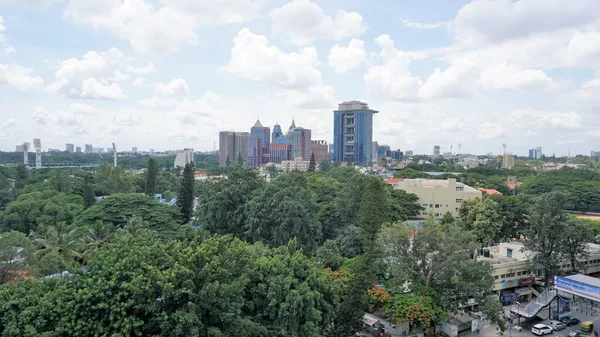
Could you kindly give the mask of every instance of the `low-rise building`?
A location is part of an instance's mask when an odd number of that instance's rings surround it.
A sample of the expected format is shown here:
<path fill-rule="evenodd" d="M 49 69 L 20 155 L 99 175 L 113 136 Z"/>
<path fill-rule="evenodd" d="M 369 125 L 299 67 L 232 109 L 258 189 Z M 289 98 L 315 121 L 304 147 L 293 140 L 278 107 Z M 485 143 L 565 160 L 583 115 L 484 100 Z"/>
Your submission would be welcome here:
<path fill-rule="evenodd" d="M 208 173 L 204 171 L 196 171 L 194 174 L 194 179 L 197 180 L 207 180 L 208 178 Z"/>
<path fill-rule="evenodd" d="M 450 212 L 455 217 L 459 216 L 459 209 L 463 201 L 482 197 L 482 192 L 476 189 L 459 182 L 458 183 L 454 177 L 446 180 L 416 179 L 405 179 L 402 181 L 394 181 L 393 187 L 417 195 L 419 199 L 418 203 L 425 209 L 416 217 L 421 218 L 426 218 L 430 213 L 437 218 L 441 218 L 446 212 Z"/>
<path fill-rule="evenodd" d="M 480 191 L 484 192 L 489 195 L 502 195 L 502 193 L 495 189 L 480 188 L 476 188 Z"/>
<path fill-rule="evenodd" d="M 281 164 L 281 169 L 285 172 L 297 171 L 306 172 L 308 171 L 310 165 L 310 161 L 303 160 L 302 157 L 297 157 L 293 160 L 282 161 Z"/>

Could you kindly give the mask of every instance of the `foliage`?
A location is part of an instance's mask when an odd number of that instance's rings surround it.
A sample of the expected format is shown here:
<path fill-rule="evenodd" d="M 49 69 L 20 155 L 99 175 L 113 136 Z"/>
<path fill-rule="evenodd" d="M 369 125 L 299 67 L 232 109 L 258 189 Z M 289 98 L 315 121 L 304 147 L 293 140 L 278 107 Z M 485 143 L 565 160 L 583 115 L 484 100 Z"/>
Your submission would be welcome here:
<path fill-rule="evenodd" d="M 311 155 L 309 165 L 308 171 L 311 172 L 315 172 L 316 168 L 316 162 L 315 158 L 314 153 L 311 153 Z"/>
<path fill-rule="evenodd" d="M 582 262 L 588 254 L 586 250 L 586 244 L 592 236 L 592 231 L 586 223 L 577 218 L 571 217 L 566 225 L 561 244 L 563 253 L 570 263 L 570 270 L 572 273 L 576 273 L 586 267 Z"/>
<path fill-rule="evenodd" d="M 403 221 L 415 216 L 419 215 L 423 208 L 418 202 L 418 198 L 416 195 L 407 193 L 403 190 L 395 189 L 390 186 L 388 186 L 391 211 L 391 215 L 389 220 L 394 222 Z"/>
<path fill-rule="evenodd" d="M 84 202 L 85 208 L 87 208 L 93 205 L 96 201 L 95 196 L 96 196 L 92 185 L 92 176 L 89 174 L 85 174 L 84 178 L 83 179 L 82 191 Z"/>
<path fill-rule="evenodd" d="M 32 263 L 33 258 L 32 254 L 33 250 L 33 245 L 30 239 L 22 233 L 14 231 L 0 233 L 0 285 L 12 279 L 12 273 L 22 270 L 27 269 L 28 265 Z"/>
<path fill-rule="evenodd" d="M 22 282 L 0 289 L 0 329 L 5 337 L 30 336 L 229 336 L 251 337 L 270 336 L 317 337 L 325 334 L 338 307 L 338 287 L 329 275 L 291 245 L 272 250 L 259 246 L 251 246 L 238 240 L 227 238 L 208 238 L 202 242 L 191 242 L 188 246 L 177 242 L 163 243 L 147 232 L 137 237 L 126 235 L 117 240 L 109 250 L 96 252 L 85 270 L 78 270 L 67 279 L 48 279 Z"/>
<path fill-rule="evenodd" d="M 51 174 L 49 181 L 51 187 L 55 190 L 60 193 L 64 193 L 69 194 L 72 190 L 72 185 L 71 178 L 66 170 L 62 169 L 54 169 Z"/>
<path fill-rule="evenodd" d="M 49 253 L 54 253 L 62 257 L 67 265 L 74 265 L 81 256 L 80 249 L 82 247 L 81 234 L 75 226 L 68 225 L 64 222 L 59 222 L 55 225 L 49 226 L 42 231 L 35 233 L 34 238 L 38 248 L 35 254 L 41 257 Z"/>
<path fill-rule="evenodd" d="M 385 311 L 391 318 L 392 323 L 400 325 L 407 322 L 411 325 L 417 325 L 426 330 L 434 321 L 444 321 L 446 317 L 444 310 L 440 307 L 436 305 L 431 297 L 427 296 L 408 294 L 395 294 L 392 300 L 386 302 Z"/>
<path fill-rule="evenodd" d="M 126 193 L 133 192 L 133 186 L 131 178 L 126 172 L 123 166 L 114 167 L 109 164 L 102 164 L 99 168 L 96 178 L 96 182 L 103 194 L 109 194 Z"/>
<path fill-rule="evenodd" d="M 193 164 L 186 164 L 184 168 L 182 180 L 179 194 L 177 200 L 177 206 L 179 207 L 182 218 L 182 223 L 189 223 L 194 215 L 194 185 L 195 181 L 194 176 L 194 168 Z"/>
<path fill-rule="evenodd" d="M 344 260 L 340 252 L 339 245 L 336 241 L 330 240 L 326 240 L 321 247 L 319 247 L 315 255 L 315 261 L 324 268 L 327 268 L 334 271 L 338 270 L 342 265 Z"/>
<path fill-rule="evenodd" d="M 484 246 L 488 246 L 493 243 L 499 241 L 500 232 L 502 224 L 501 221 L 498 204 L 491 198 L 484 198 L 483 200 L 479 199 L 473 199 L 465 201 L 461 207 L 460 215 L 461 225 L 467 230 L 471 231 L 478 242 L 479 242 Z"/>
<path fill-rule="evenodd" d="M 148 160 L 147 168 L 145 174 L 145 193 L 149 196 L 153 197 L 157 190 L 158 170 L 158 162 L 153 157 Z"/>
<path fill-rule="evenodd" d="M 169 237 L 177 231 L 180 215 L 178 209 L 175 207 L 159 203 L 155 200 L 142 194 L 115 194 L 105 198 L 86 210 L 77 218 L 75 222 L 77 226 L 84 226 L 95 223 L 98 219 L 107 224 L 111 224 L 117 228 L 123 228 L 132 217 L 138 216 L 149 223 L 149 229 L 156 231 L 163 237 Z"/>

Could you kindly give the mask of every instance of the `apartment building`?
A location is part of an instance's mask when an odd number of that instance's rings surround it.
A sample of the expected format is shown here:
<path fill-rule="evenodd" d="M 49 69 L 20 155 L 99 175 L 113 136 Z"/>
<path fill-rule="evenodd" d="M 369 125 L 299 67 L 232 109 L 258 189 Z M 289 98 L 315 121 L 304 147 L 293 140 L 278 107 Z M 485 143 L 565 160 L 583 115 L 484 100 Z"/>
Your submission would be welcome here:
<path fill-rule="evenodd" d="M 281 169 L 285 172 L 297 171 L 306 172 L 308 171 L 310 165 L 310 161 L 304 160 L 303 161 L 302 157 L 297 157 L 293 159 L 295 160 L 286 160 L 281 162 Z"/>
<path fill-rule="evenodd" d="M 395 180 L 392 184 L 394 188 L 400 189 L 418 196 L 418 202 L 424 209 L 418 217 L 423 219 L 432 214 L 437 218 L 441 218 L 446 212 L 450 212 L 455 218 L 459 216 L 459 209 L 463 201 L 482 197 L 482 192 L 457 181 L 453 178 L 445 180 L 417 179 L 405 179 L 402 181 Z"/>

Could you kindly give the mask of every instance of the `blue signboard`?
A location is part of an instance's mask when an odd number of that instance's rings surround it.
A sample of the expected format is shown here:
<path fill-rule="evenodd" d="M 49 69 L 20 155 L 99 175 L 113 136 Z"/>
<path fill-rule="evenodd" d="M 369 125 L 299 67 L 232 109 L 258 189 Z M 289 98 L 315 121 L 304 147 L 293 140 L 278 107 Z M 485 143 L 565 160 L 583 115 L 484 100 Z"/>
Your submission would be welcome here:
<path fill-rule="evenodd" d="M 586 298 L 595 301 L 600 301 L 600 288 L 592 285 L 569 279 L 561 277 L 555 276 L 555 286 L 556 290 L 565 292 Z"/>

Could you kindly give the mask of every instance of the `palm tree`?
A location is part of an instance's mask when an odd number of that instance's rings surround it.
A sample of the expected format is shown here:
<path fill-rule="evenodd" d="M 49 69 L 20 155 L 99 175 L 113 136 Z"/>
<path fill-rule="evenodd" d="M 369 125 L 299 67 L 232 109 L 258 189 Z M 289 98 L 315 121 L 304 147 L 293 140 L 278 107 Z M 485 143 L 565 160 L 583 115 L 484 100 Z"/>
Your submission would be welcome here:
<path fill-rule="evenodd" d="M 119 234 L 123 234 L 127 233 L 132 235 L 135 236 L 141 232 L 142 230 L 147 229 L 149 225 L 147 221 L 144 221 L 142 217 L 138 216 L 132 216 L 123 227 L 124 228 L 118 229 Z"/>
<path fill-rule="evenodd" d="M 114 236 L 114 234 L 111 229 L 111 226 L 106 225 L 102 220 L 97 220 L 94 224 L 88 226 L 83 229 L 83 241 L 85 244 L 87 250 L 94 249 L 100 249 L 109 246 Z"/>
<path fill-rule="evenodd" d="M 81 253 L 79 252 L 82 247 L 81 235 L 77 228 L 68 225 L 64 222 L 58 222 L 56 225 L 47 227 L 43 233 L 35 233 L 34 237 L 38 247 L 36 254 L 41 257 L 51 252 L 55 252 L 63 257 L 67 261 L 72 264 L 77 260 L 81 258 Z"/>

